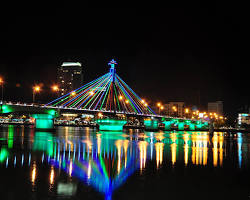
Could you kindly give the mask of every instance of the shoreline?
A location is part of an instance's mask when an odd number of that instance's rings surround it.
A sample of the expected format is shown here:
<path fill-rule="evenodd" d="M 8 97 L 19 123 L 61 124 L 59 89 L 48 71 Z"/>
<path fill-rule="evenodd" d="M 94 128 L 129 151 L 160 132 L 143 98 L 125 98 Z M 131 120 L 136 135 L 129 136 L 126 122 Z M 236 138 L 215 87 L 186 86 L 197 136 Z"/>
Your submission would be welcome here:
<path fill-rule="evenodd" d="M 165 130 L 161 127 L 156 130 L 145 130 L 145 127 L 131 126 L 124 126 L 124 129 L 140 129 L 145 131 L 149 131 L 156 132 L 160 130 L 167 131 L 179 131 L 178 129 L 174 128 L 173 128 L 169 130 Z M 83 127 L 98 128 L 98 126 L 96 125 L 90 125 L 86 124 L 82 125 L 76 125 L 70 124 L 72 125 L 66 124 L 56 124 L 53 126 L 58 127 Z M 237 129 L 217 129 L 215 128 L 213 132 L 234 132 L 250 133 L 250 129 L 241 130 Z M 0 123 L 0 126 L 8 125 L 25 126 L 34 126 L 34 124 L 30 123 L 22 124 L 24 123 L 15 123 L 11 122 L 9 123 Z M 206 130 L 182 130 L 182 131 L 203 132 L 209 132 L 209 129 L 204 129 Z"/>

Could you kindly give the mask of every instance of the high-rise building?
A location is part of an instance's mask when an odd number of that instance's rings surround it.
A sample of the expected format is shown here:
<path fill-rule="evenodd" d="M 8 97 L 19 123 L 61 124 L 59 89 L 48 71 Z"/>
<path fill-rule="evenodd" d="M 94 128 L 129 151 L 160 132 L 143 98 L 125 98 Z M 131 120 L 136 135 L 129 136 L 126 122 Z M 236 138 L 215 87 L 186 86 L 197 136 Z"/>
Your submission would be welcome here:
<path fill-rule="evenodd" d="M 214 112 L 218 114 L 223 115 L 223 102 L 221 101 L 217 101 L 215 102 L 209 102 L 208 105 L 208 112 Z"/>
<path fill-rule="evenodd" d="M 82 67 L 81 63 L 77 62 L 63 62 L 61 66 L 58 67 L 58 82 L 60 86 L 60 95 L 63 95 L 68 93 L 82 86 L 83 78 Z"/>

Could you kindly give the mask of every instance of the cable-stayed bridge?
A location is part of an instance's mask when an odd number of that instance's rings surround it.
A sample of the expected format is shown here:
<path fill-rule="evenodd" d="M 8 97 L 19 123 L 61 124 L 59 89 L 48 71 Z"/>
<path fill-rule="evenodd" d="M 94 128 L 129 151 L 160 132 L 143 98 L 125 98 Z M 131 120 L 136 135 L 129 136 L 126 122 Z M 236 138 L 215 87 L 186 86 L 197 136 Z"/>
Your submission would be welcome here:
<path fill-rule="evenodd" d="M 110 68 L 109 72 L 98 78 L 44 105 L 13 104 L 9 103 L 1 104 L 1 113 L 13 113 L 15 112 L 31 114 L 36 120 L 36 128 L 43 129 L 48 129 L 53 128 L 54 118 L 58 116 L 62 113 L 76 113 L 83 114 L 83 113 L 95 115 L 95 120 L 98 125 L 100 130 L 122 130 L 127 121 L 127 117 L 135 117 L 144 124 L 146 129 L 157 130 L 160 122 L 164 124 L 166 129 L 169 129 L 173 123 L 177 124 L 179 130 L 184 130 L 184 126 L 187 125 L 190 130 L 201 129 L 207 128 L 208 123 L 200 121 L 196 121 L 188 119 L 179 119 L 157 115 L 149 106 L 146 101 L 137 95 L 117 74 L 115 66 L 117 64 L 115 60 L 111 60 L 108 64 Z"/>

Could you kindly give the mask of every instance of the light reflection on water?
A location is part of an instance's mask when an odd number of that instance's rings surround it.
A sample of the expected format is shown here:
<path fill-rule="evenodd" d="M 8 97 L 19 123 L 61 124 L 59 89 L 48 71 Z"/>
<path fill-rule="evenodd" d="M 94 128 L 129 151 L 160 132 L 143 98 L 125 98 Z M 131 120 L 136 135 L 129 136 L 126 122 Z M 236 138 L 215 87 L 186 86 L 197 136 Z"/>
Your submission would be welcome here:
<path fill-rule="evenodd" d="M 83 183 L 88 185 L 104 195 L 106 199 L 111 199 L 112 193 L 126 182 L 127 178 L 138 171 L 141 176 L 147 168 L 147 162 L 153 162 L 156 170 L 160 170 L 163 165 L 167 165 L 173 167 L 178 164 L 184 167 L 201 166 L 223 167 L 223 160 L 237 160 L 237 168 L 248 167 L 248 154 L 249 150 L 247 136 L 240 133 L 230 135 L 222 132 L 216 132 L 211 135 L 207 132 L 189 132 L 183 131 L 169 132 L 141 132 L 137 130 L 130 130 L 127 132 L 97 132 L 93 129 L 87 128 L 83 128 L 59 127 L 55 133 L 43 132 L 35 132 L 34 129 L 17 128 L 9 125 L 0 132 L 0 143 L 1 147 L 0 158 L 0 166 L 5 166 L 5 168 L 10 168 L 30 167 L 30 180 L 32 187 L 32 191 L 36 191 L 37 178 L 39 173 L 39 167 L 46 164 L 50 165 L 47 179 L 50 191 L 57 190 L 57 195 L 66 196 L 74 195 L 77 191 L 73 179 L 79 180 Z M 60 181 L 60 174 L 62 171 L 67 174 L 68 178 L 65 184 Z M 237 154 L 232 154 L 236 147 Z M 236 159 L 231 157 L 236 155 Z M 4 168 L 0 168 L 3 172 Z"/>

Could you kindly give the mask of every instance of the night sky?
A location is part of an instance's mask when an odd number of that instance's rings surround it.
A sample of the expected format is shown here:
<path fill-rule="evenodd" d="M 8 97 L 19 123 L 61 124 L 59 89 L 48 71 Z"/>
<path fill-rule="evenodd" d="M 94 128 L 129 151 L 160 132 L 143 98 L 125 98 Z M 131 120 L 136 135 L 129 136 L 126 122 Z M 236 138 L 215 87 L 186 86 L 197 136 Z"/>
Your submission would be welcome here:
<path fill-rule="evenodd" d="M 108 72 L 109 68 L 107 62 L 113 58 L 118 61 L 117 72 L 135 92 L 152 103 L 159 101 L 165 102 L 172 101 L 184 101 L 188 104 L 199 105 L 205 109 L 208 102 L 220 100 L 224 102 L 225 113 L 233 113 L 237 108 L 250 103 L 249 86 L 249 35 L 249 26 L 247 6 L 239 4 L 212 3 L 208 4 L 190 3 L 183 4 L 179 2 L 175 4 L 159 5 L 155 8 L 149 4 L 147 9 L 141 7 L 133 8 L 125 6 L 119 7 L 106 6 L 101 8 L 87 5 L 67 4 L 60 4 L 56 5 L 46 4 L 32 5 L 32 8 L 25 4 L 2 7 L 0 19 L 1 24 L 0 37 L 0 75 L 5 78 L 5 99 L 25 102 L 32 102 L 32 84 L 37 83 L 44 83 L 43 91 L 37 98 L 44 103 L 54 96 L 48 96 L 50 86 L 56 79 L 56 68 L 64 61 L 78 61 L 84 64 L 84 84 Z"/>

